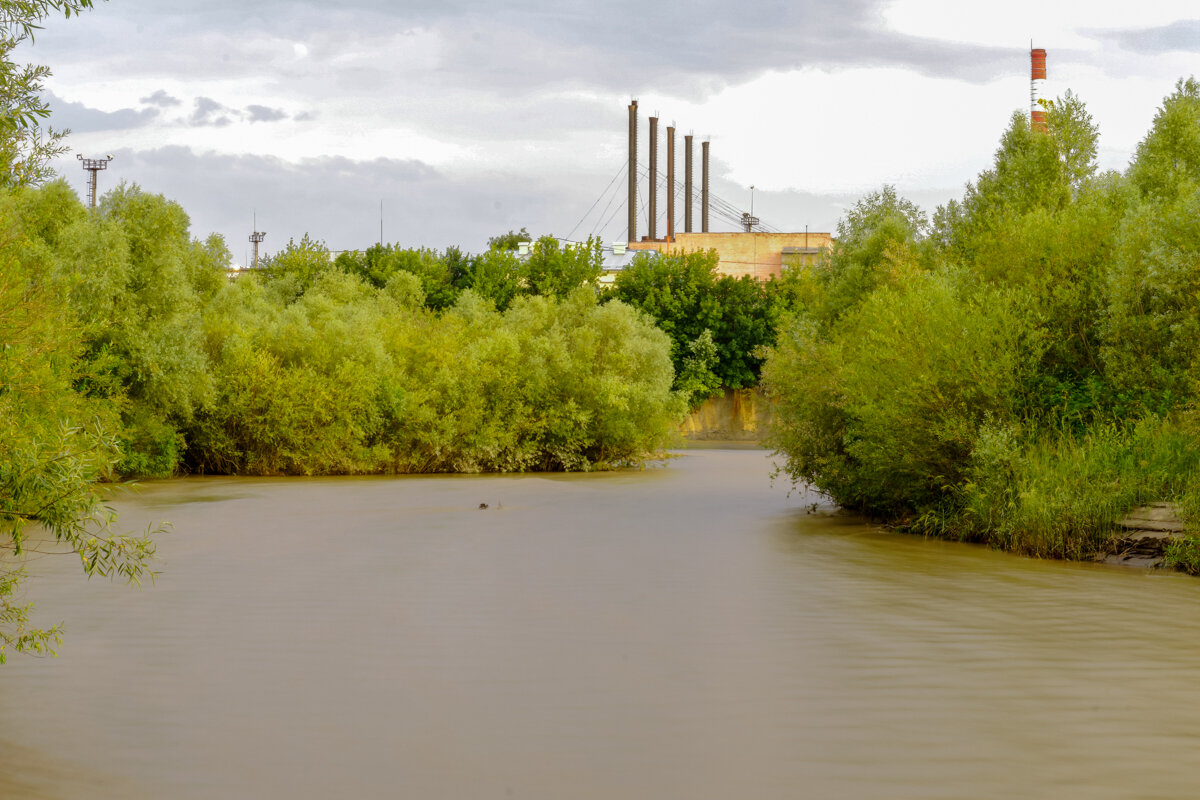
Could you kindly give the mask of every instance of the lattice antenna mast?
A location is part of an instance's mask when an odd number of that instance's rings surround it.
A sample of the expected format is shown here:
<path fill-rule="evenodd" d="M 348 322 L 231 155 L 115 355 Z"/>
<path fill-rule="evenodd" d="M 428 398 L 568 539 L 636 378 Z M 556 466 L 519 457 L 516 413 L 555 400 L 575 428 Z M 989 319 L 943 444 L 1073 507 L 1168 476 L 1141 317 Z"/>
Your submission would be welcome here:
<path fill-rule="evenodd" d="M 744 229 L 744 232 L 749 233 L 753 231 L 754 226 L 758 225 L 760 221 L 758 217 L 754 216 L 753 210 L 754 206 L 754 192 L 755 186 L 751 184 L 750 189 L 751 195 L 750 212 L 743 212 L 741 219 L 741 223 Z"/>
<path fill-rule="evenodd" d="M 266 233 L 257 230 L 256 213 L 254 216 L 254 232 L 249 236 L 249 240 L 253 245 L 253 258 L 252 267 L 257 269 L 259 258 L 259 245 L 265 238 Z"/>
<path fill-rule="evenodd" d="M 97 200 L 97 172 L 107 169 L 108 163 L 115 157 L 110 154 L 101 159 L 92 159 L 86 158 L 81 154 L 77 154 L 77 159 L 81 161 L 84 169 L 90 173 L 89 182 L 89 208 L 95 208 Z"/>

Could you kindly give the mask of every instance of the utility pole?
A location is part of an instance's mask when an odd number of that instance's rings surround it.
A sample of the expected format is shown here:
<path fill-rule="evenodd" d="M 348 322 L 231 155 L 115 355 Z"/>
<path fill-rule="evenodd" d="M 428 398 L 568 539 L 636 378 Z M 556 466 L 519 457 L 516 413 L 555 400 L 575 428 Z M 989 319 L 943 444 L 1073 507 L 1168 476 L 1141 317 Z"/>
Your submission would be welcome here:
<path fill-rule="evenodd" d="M 259 258 L 259 245 L 265 238 L 266 233 L 257 230 L 256 213 L 254 219 L 254 232 L 250 235 L 249 240 L 253 245 L 253 258 L 252 267 L 257 269 Z"/>
<path fill-rule="evenodd" d="M 77 159 L 81 161 L 84 169 L 90 173 L 89 184 L 89 208 L 95 208 L 97 200 L 97 172 L 107 169 L 108 163 L 115 157 L 110 154 L 102 159 L 90 159 L 86 158 L 81 154 L 77 154 Z"/>

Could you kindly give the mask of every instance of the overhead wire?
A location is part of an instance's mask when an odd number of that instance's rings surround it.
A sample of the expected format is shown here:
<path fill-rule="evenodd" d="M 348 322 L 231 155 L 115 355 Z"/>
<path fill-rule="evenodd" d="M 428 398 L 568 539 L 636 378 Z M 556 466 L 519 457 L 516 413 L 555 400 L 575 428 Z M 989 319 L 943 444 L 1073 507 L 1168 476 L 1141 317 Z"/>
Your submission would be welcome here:
<path fill-rule="evenodd" d="M 566 239 L 571 239 L 578 228 L 591 213 L 603 198 L 612 188 L 621 174 L 626 168 L 621 166 L 617 171 L 613 178 L 608 185 L 597 198 L 596 200 L 579 221 L 571 230 Z"/>
<path fill-rule="evenodd" d="M 608 202 L 604 208 L 597 217 L 597 220 L 590 231 L 590 235 L 594 236 L 601 227 L 601 223 L 612 206 L 614 201 L 619 194 L 619 191 L 610 193 Z M 621 173 L 628 174 L 628 166 L 622 168 Z M 618 211 L 621 209 L 618 205 Z"/>

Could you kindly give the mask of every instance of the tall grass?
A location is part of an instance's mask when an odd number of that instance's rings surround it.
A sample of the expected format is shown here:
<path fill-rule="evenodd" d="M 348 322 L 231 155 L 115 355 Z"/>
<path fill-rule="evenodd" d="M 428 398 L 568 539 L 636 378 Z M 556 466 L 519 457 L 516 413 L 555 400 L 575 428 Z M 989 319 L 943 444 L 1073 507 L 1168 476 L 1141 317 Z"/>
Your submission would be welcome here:
<path fill-rule="evenodd" d="M 1174 422 L 1151 417 L 1132 426 L 1098 425 L 1082 435 L 1056 433 L 1024 441 L 1014 429 L 986 429 L 976 448 L 953 527 L 961 537 L 984 541 L 996 547 L 1040 557 L 1084 559 L 1106 551 L 1120 518 L 1136 506 L 1153 501 L 1180 501 L 1196 493 L 1200 471 L 1200 446 L 1194 436 Z"/>

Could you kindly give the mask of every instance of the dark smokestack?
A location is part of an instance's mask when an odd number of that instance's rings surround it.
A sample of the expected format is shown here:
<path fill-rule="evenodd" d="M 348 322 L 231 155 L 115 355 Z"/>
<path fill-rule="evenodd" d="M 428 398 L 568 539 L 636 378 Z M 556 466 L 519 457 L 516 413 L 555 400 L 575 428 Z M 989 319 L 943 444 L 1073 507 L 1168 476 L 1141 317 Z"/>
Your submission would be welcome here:
<path fill-rule="evenodd" d="M 674 240 L 674 195 L 675 137 L 675 126 L 667 126 L 667 157 L 668 161 L 667 168 L 667 227 L 666 236 L 668 240 Z"/>
<path fill-rule="evenodd" d="M 628 156 L 628 241 L 633 242 L 637 240 L 637 133 L 638 128 L 637 113 L 637 100 L 632 100 L 628 108 L 629 113 Z"/>
<path fill-rule="evenodd" d="M 685 143 L 685 206 L 684 223 L 685 233 L 692 233 L 692 194 L 693 188 L 692 184 L 693 164 L 693 136 L 689 134 L 684 137 Z"/>
<path fill-rule="evenodd" d="M 657 127 L 658 119 L 655 115 L 649 118 L 650 123 L 649 162 L 649 207 L 648 234 L 651 241 L 656 240 L 656 210 L 657 198 L 656 194 L 657 184 Z"/>
<path fill-rule="evenodd" d="M 706 233 L 709 232 L 709 176 L 710 142 L 705 140 L 702 144 L 702 176 L 701 217 L 702 232 Z"/>

